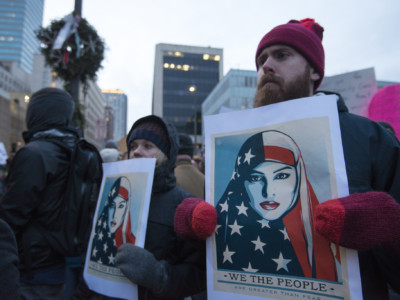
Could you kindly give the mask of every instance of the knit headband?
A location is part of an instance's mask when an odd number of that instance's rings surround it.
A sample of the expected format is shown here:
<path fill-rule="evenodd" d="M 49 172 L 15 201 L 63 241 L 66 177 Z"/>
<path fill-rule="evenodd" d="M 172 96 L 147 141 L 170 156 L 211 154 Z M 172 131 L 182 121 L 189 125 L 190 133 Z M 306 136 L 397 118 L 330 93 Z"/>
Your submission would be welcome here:
<path fill-rule="evenodd" d="M 169 159 L 169 150 L 170 146 L 169 141 L 169 137 L 166 129 L 161 122 L 154 116 L 150 116 L 142 119 L 136 122 L 133 126 L 132 131 L 128 138 L 128 142 L 127 143 L 129 148 L 132 141 L 136 139 L 145 139 L 154 143 Z"/>

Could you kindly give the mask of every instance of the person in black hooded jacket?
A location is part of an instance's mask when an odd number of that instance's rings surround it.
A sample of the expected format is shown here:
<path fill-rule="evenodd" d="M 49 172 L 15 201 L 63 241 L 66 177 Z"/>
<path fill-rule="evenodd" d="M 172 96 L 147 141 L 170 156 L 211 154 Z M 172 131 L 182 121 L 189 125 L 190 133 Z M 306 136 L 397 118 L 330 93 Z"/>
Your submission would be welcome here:
<path fill-rule="evenodd" d="M 0 202 L 0 217 L 6 221 L 15 233 L 18 246 L 21 293 L 24 299 L 57 299 L 63 290 L 65 278 L 65 259 L 50 247 L 45 237 L 45 229 L 53 228 L 58 221 L 57 217 L 66 183 L 70 153 L 67 149 L 72 150 L 79 135 L 77 131 L 70 126 L 74 109 L 74 103 L 72 97 L 63 90 L 55 88 L 44 88 L 33 94 L 27 107 L 26 120 L 27 130 L 23 135 L 26 145 L 17 152 L 11 164 L 7 182 L 7 190 Z"/>

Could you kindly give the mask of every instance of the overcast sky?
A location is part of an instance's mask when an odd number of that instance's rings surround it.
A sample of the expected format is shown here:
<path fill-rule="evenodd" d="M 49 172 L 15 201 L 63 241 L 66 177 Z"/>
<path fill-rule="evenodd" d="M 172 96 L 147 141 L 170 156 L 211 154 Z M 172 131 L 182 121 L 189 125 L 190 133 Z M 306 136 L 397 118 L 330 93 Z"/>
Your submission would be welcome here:
<path fill-rule="evenodd" d="M 103 68 L 98 74 L 98 86 L 103 89 L 122 89 L 128 97 L 128 128 L 136 119 L 151 113 L 151 108 L 155 47 L 159 43 L 165 43 L 198 46 L 209 46 L 223 49 L 224 76 L 231 68 L 249 70 L 255 70 L 254 56 L 257 45 L 262 36 L 271 29 L 292 19 L 313 18 L 325 28 L 323 42 L 326 58 L 326 72 L 327 76 L 374 67 L 377 80 L 383 80 L 400 82 L 400 0 L 366 0 L 362 1 L 348 0 L 273 0 L 141 0 L 83 0 L 82 15 L 97 31 L 104 40 L 107 48 Z M 74 10 L 74 0 L 45 0 L 44 17 L 43 26 L 48 26 L 51 20 L 60 19 Z"/>

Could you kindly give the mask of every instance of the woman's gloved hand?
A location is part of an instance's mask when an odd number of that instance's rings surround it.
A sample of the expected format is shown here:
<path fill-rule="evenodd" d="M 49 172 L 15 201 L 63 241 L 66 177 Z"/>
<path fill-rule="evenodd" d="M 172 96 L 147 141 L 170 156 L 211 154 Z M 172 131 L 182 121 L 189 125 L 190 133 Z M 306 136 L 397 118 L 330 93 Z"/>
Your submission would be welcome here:
<path fill-rule="evenodd" d="M 121 271 L 131 282 L 149 288 L 154 294 L 160 293 L 167 279 L 167 274 L 165 266 L 166 262 L 157 260 L 152 253 L 145 249 L 128 243 L 120 246 L 117 252 L 115 260 L 116 265 Z"/>
<path fill-rule="evenodd" d="M 186 198 L 177 208 L 175 213 L 174 222 L 175 232 L 185 240 L 190 241 L 194 241 L 203 240 L 209 237 L 215 231 L 217 220 L 217 213 L 214 207 L 203 200 L 199 198 Z"/>

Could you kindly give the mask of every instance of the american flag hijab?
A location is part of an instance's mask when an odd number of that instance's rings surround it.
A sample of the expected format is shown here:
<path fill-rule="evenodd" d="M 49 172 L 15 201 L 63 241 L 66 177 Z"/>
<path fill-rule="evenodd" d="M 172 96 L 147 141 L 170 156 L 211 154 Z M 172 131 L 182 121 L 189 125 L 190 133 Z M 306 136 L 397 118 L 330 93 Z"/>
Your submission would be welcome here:
<path fill-rule="evenodd" d="M 224 193 L 216 206 L 218 217 L 215 237 L 217 250 L 217 268 L 223 270 L 233 270 L 305 277 L 337 281 L 337 275 L 335 261 L 328 241 L 316 233 L 313 227 L 313 211 L 318 204 L 318 200 L 307 178 L 306 169 L 300 149 L 291 137 L 280 131 L 271 130 L 254 134 L 245 141 L 239 151 L 232 176 Z M 295 170 L 296 178 L 289 207 L 278 219 L 269 220 L 260 215 L 251 205 L 251 201 L 245 186 L 255 168 L 265 162 L 276 162 L 290 166 Z"/>
<path fill-rule="evenodd" d="M 117 178 L 113 184 L 108 194 L 107 200 L 100 216 L 97 220 L 95 228 L 95 234 L 93 241 L 91 256 L 91 260 L 101 264 L 115 267 L 115 256 L 118 248 L 124 243 L 128 243 L 135 244 L 135 237 L 131 231 L 131 219 L 129 210 L 131 202 L 131 189 L 129 179 L 123 176 Z M 126 201 L 125 210 L 122 216 L 123 220 L 116 230 L 111 230 L 110 225 L 115 223 L 116 221 L 113 215 L 116 211 L 117 201 L 122 201 Z"/>

